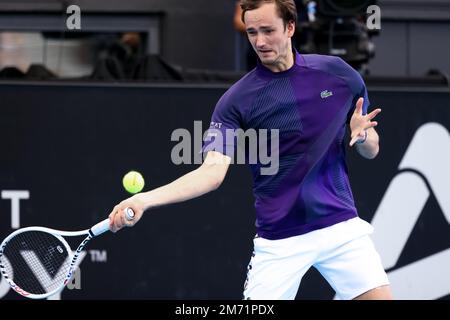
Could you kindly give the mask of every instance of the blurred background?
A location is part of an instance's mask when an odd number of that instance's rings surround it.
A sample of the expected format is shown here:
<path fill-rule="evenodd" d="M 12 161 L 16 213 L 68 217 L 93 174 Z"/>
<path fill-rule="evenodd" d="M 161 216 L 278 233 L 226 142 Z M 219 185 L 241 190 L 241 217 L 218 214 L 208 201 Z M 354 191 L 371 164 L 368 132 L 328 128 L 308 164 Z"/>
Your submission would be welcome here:
<path fill-rule="evenodd" d="M 247 52 L 249 47 L 244 33 L 236 18 L 238 1 L 228 0 L 195 0 L 188 2 L 172 0 L 95 0 L 73 1 L 49 0 L 22 0 L 14 1 L 0 0 L 1 48 L 0 67 L 16 67 L 18 70 L 3 70 L 2 78 L 18 77 L 29 71 L 30 66 L 46 69 L 48 75 L 41 77 L 129 80 L 199 80 L 219 77 L 234 77 L 228 72 L 240 72 L 248 70 Z M 449 18 L 449 0 L 420 1 L 416 0 L 352 0 L 320 1 L 296 0 L 299 13 L 298 31 L 294 40 L 297 48 L 302 52 L 339 55 L 363 73 L 371 76 L 415 78 L 430 76 L 446 78 L 450 70 L 448 59 L 450 48 L 448 37 L 450 33 Z M 367 8 L 371 5 L 379 5 L 382 29 L 367 29 Z M 68 30 L 67 23 L 71 15 L 66 9 L 73 4 L 78 5 L 81 11 L 81 29 Z"/>
<path fill-rule="evenodd" d="M 201 121 L 205 131 L 216 102 L 227 89 L 254 66 L 255 59 L 241 24 L 236 0 L 94 0 L 74 1 L 38 0 L 0 0 L 0 191 L 0 239 L 21 226 L 42 225 L 65 230 L 83 229 L 105 217 L 116 203 L 129 196 L 121 185 L 122 175 L 131 170 L 139 170 L 146 179 L 148 190 L 167 183 L 198 166 L 193 164 L 174 165 L 171 161 L 171 150 L 177 143 L 171 140 L 172 131 L 182 127 L 194 134 L 194 121 Z M 298 0 L 299 18 L 294 44 L 301 54 L 315 53 L 340 56 L 361 73 L 368 87 L 372 106 L 384 109 L 380 117 L 381 154 L 369 163 L 349 151 L 348 162 L 359 214 L 375 226 L 374 239 L 390 277 L 395 296 L 400 299 L 450 299 L 450 169 L 449 103 L 450 99 L 450 0 L 334 0 L 310 1 Z M 246 167 L 238 165 L 232 167 L 222 187 L 217 191 L 190 202 L 158 209 L 133 229 L 98 239 L 87 252 L 77 282 L 53 299 L 240 299 L 255 232 L 251 175 Z M 313 268 L 302 281 L 297 299 L 333 299 L 335 293 Z M 0 298 L 11 299 L 19 298 L 0 277 Z M 78 24 L 76 7 L 67 11 L 72 4 L 80 9 Z M 120 271 L 131 267 L 133 271 L 124 275 Z M 369 171 L 372 180 L 370 185 L 365 181 Z M 198 151 L 193 143 L 193 154 Z"/>

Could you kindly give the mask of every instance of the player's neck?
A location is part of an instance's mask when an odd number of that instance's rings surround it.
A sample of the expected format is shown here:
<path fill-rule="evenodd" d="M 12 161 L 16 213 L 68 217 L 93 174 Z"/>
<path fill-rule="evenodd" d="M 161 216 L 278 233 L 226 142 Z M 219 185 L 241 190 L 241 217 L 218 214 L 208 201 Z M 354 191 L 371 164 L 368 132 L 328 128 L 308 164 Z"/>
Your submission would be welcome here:
<path fill-rule="evenodd" d="M 291 68 L 294 64 L 295 60 L 294 56 L 295 54 L 291 51 L 293 50 L 289 50 L 290 54 L 286 54 L 288 55 L 283 59 L 282 59 L 275 64 L 268 65 L 264 64 L 263 64 L 266 68 L 275 73 L 282 72 L 287 70 Z"/>

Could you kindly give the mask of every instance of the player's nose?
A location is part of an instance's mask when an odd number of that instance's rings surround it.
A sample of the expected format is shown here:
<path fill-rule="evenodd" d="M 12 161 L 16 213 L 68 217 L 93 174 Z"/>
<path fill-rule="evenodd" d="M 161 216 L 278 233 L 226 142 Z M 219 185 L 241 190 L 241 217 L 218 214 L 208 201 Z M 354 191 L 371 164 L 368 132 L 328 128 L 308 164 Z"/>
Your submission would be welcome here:
<path fill-rule="evenodd" d="M 256 37 L 255 44 L 255 45 L 257 49 L 261 49 L 265 47 L 266 46 L 266 42 L 264 36 L 262 34 L 258 33 Z"/>

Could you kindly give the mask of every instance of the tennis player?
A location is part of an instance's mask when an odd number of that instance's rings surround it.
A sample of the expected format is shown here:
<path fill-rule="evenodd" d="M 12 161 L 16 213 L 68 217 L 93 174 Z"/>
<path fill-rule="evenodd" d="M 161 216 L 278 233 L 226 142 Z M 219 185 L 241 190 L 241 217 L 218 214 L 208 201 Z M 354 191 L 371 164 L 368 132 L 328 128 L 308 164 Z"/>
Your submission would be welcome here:
<path fill-rule="evenodd" d="M 379 151 L 379 137 L 374 128 L 378 123 L 372 119 L 382 110 L 376 109 L 367 114 L 369 100 L 365 84 L 358 73 L 338 57 L 319 55 L 300 55 L 291 45 L 297 19 L 297 11 L 293 0 L 242 0 L 241 5 L 248 38 L 259 58 L 258 65 L 235 84 L 221 97 L 212 116 L 211 128 L 219 132 L 234 129 L 279 129 L 279 167 L 275 175 L 261 175 L 261 163 L 250 165 L 253 173 L 257 233 L 243 293 L 244 299 L 295 299 L 303 275 L 311 267 L 315 267 L 331 285 L 340 299 L 392 299 L 388 278 L 370 236 L 373 230 L 372 226 L 358 217 L 350 187 L 345 158 L 344 138 L 346 129 L 350 129 L 350 146 L 367 159 L 375 158 Z M 126 226 L 133 226 L 141 217 L 145 210 L 194 198 L 218 188 L 224 179 L 233 155 L 232 141 L 225 140 L 219 144 L 214 138 L 204 144 L 204 149 L 207 153 L 204 163 L 197 169 L 166 185 L 148 192 L 135 195 L 115 206 L 110 215 L 110 229 L 115 232 Z M 123 211 L 124 207 L 132 207 L 136 213 L 136 219 L 130 222 L 125 219 Z"/>

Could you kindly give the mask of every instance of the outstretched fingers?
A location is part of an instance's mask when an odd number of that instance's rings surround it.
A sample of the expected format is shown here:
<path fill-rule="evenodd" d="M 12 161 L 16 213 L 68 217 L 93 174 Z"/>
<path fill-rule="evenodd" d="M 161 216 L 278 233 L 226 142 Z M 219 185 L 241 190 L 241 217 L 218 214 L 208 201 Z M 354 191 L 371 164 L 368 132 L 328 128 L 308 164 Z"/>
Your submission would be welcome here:
<path fill-rule="evenodd" d="M 351 140 L 349 144 L 350 148 L 351 147 L 361 138 L 360 135 L 360 134 L 356 135 L 351 139 Z"/>
<path fill-rule="evenodd" d="M 368 119 L 371 120 L 377 116 L 381 111 L 381 110 L 382 109 L 378 108 L 374 110 L 367 115 Z"/>
<path fill-rule="evenodd" d="M 362 115 L 362 109 L 364 101 L 364 97 L 363 99 L 362 97 L 357 100 L 356 107 L 354 113 L 356 113 Z"/>
<path fill-rule="evenodd" d="M 365 116 L 366 121 L 367 120 L 363 127 L 364 130 L 366 130 L 370 128 L 372 128 L 378 125 L 378 122 L 376 121 L 370 121 L 373 119 L 381 112 L 381 108 L 377 108 Z M 359 133 L 362 135 L 363 135 L 361 132 Z"/>

